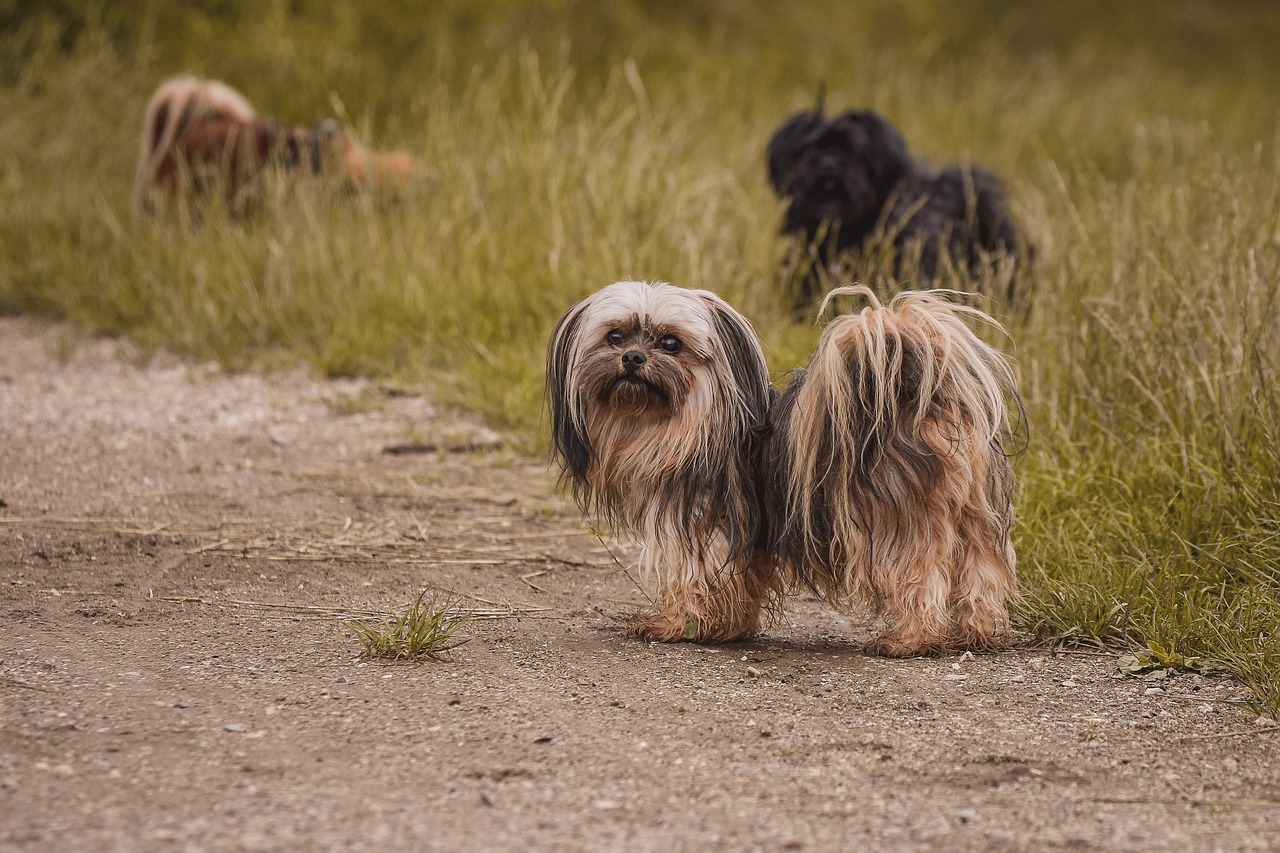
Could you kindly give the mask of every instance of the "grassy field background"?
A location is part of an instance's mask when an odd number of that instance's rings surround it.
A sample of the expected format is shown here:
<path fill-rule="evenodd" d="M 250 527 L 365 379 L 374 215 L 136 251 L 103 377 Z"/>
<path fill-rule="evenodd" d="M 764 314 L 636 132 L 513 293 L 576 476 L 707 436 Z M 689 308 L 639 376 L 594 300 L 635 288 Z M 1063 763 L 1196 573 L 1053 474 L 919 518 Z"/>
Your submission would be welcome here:
<path fill-rule="evenodd" d="M 235 367 L 284 362 L 428 387 L 441 400 L 479 412 L 531 451 L 546 447 L 541 364 L 550 329 L 566 305 L 618 277 L 657 278 L 718 291 L 756 322 L 778 373 L 802 363 L 818 337 L 813 322 L 793 317 L 778 266 L 788 247 L 776 234 L 780 210 L 765 181 L 762 150 L 773 127 L 825 88 L 830 109 L 870 106 L 893 119 L 918 153 L 939 162 L 973 159 L 1009 180 L 1014 208 L 1039 255 L 1019 304 L 990 306 L 1008 325 L 1032 423 L 1030 449 L 1020 458 L 1017 542 L 1026 597 L 1018 619 L 1038 636 L 1141 649 L 1153 665 L 1196 668 L 1211 660 L 1251 684 L 1264 711 L 1280 713 L 1280 303 L 1280 57 L 1280 5 L 1160 0 L 1029 5 L 985 0 L 781 4 L 764 2 L 479 2 L 212 0 L 182 4 L 0 1 L 0 311 L 55 316 Z M 129 193 L 143 108 L 156 84 L 178 71 L 220 78 L 242 91 L 262 113 L 305 125 L 336 114 L 374 146 L 412 149 L 433 171 L 422 191 L 394 201 L 279 191 L 247 222 L 211 210 L 200 227 L 131 221 Z"/>

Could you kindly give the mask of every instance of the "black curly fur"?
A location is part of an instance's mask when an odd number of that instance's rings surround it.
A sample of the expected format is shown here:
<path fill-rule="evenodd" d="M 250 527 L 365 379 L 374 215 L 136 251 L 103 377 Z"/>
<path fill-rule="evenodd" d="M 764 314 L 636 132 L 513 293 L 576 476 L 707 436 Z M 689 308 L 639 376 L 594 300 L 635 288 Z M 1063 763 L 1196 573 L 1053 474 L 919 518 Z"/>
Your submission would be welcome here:
<path fill-rule="evenodd" d="M 989 256 L 1019 252 L 1019 233 L 1006 208 L 1006 187 L 999 177 L 974 165 L 956 165 L 939 171 L 912 156 L 901 133 L 885 119 L 872 111 L 846 111 L 828 119 L 819 108 L 794 114 L 773 134 L 767 149 L 769 179 L 778 196 L 788 201 L 782 232 L 802 236 L 816 265 L 804 281 L 801 297 L 807 302 L 819 291 L 819 268 L 830 268 L 842 253 L 858 250 L 882 234 L 892 242 L 895 276 L 913 272 L 918 284 L 929 284 L 935 280 L 944 252 L 959 266 L 975 269 Z"/>

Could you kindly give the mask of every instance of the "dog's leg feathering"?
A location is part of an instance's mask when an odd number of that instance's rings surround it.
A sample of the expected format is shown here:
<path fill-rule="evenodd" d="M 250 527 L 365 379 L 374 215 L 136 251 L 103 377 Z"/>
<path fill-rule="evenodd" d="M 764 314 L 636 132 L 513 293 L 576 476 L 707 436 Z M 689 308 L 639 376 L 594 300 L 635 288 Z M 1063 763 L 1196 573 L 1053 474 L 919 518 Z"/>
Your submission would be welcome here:
<path fill-rule="evenodd" d="M 954 616 L 954 644 L 964 648 L 994 648 L 1004 645 L 1012 633 L 1006 602 L 1016 597 L 1016 556 L 1008 535 L 1013 520 L 1008 498 L 1013 486 L 1013 472 L 1006 458 L 994 455 L 990 460 L 988 477 L 975 483 L 975 494 L 961 517 L 961 549 L 957 574 L 952 591 L 952 609 Z"/>
<path fill-rule="evenodd" d="M 687 541 L 674 548 L 649 545 L 656 540 L 646 536 L 639 568 L 648 585 L 657 591 L 651 606 L 633 617 L 630 627 L 631 634 L 646 640 L 660 642 L 689 641 L 703 643 L 726 642 L 750 638 L 759 632 L 763 613 L 776 594 L 776 576 L 766 567 L 748 564 L 745 560 L 730 560 L 722 536 L 709 546 L 692 549 Z M 658 540 L 669 543 L 676 540 L 664 537 Z"/>

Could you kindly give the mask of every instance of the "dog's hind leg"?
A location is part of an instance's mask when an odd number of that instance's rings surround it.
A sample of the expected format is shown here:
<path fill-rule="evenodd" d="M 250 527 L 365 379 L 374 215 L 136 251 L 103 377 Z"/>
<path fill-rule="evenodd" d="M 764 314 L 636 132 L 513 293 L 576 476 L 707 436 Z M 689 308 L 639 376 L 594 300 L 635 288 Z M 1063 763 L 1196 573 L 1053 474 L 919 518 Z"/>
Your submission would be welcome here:
<path fill-rule="evenodd" d="M 1006 643 L 1012 630 L 1006 603 L 1016 595 L 1016 556 L 1008 533 L 1013 518 L 1007 497 L 1013 486 L 1013 475 L 1007 460 L 1000 456 L 994 456 L 984 491 L 975 490 L 970 502 L 962 511 L 959 526 L 962 549 L 951 594 L 952 611 L 955 623 L 953 640 L 960 648 L 996 648 Z"/>
<path fill-rule="evenodd" d="M 971 649 L 985 649 L 998 648 L 1006 643 L 1010 634 L 1010 623 L 1006 603 L 1014 593 L 1014 573 L 1012 569 L 1012 548 L 1006 544 L 1003 548 L 975 539 L 967 542 L 959 566 L 955 585 L 951 594 L 954 625 L 952 644 L 958 648 Z"/>
<path fill-rule="evenodd" d="M 969 442 L 957 442 L 945 419 L 932 419 L 920 431 L 920 437 L 940 467 L 935 470 L 926 465 L 919 470 L 931 472 L 915 481 L 897 484 L 896 492 L 912 495 L 909 512 L 885 515 L 878 533 L 873 527 L 872 540 L 888 545 L 870 570 L 872 596 L 888 622 L 888 632 L 870 643 L 870 651 L 895 657 L 937 653 L 956 646 L 953 616 L 958 584 L 977 584 L 971 597 L 983 611 L 992 598 L 981 584 L 987 573 L 967 573 L 966 557 L 976 545 L 993 540 L 982 510 L 988 505 L 982 485 L 986 480 L 985 456 Z M 979 570 L 988 564 L 976 560 L 974 564 Z M 982 612 L 979 621 L 990 614 Z"/>
<path fill-rule="evenodd" d="M 1005 645 L 1012 634 L 1006 602 L 1018 594 L 1014 550 L 1009 538 L 1010 513 L 994 514 L 985 507 L 968 506 L 960 522 L 961 553 L 951 594 L 951 613 L 955 618 L 954 643 L 961 648 L 997 648 Z"/>
<path fill-rule="evenodd" d="M 872 569 L 872 595 L 887 624 L 885 633 L 871 640 L 865 648 L 868 653 L 893 657 L 906 657 L 935 654 L 948 647 L 951 617 L 949 605 L 951 567 L 957 544 L 957 533 L 951 521 L 934 517 L 930 518 L 923 550 L 903 549 Z"/>

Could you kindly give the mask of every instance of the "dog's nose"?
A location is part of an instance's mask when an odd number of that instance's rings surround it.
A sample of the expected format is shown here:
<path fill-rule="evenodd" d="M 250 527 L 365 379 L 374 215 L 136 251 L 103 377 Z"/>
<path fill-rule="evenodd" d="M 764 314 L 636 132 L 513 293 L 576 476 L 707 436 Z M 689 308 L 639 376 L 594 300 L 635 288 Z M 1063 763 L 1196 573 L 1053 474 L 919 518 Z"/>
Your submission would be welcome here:
<path fill-rule="evenodd" d="M 628 372 L 634 372 L 640 369 L 646 363 L 647 359 L 645 354 L 636 350 L 626 351 L 622 356 L 622 366 Z"/>

